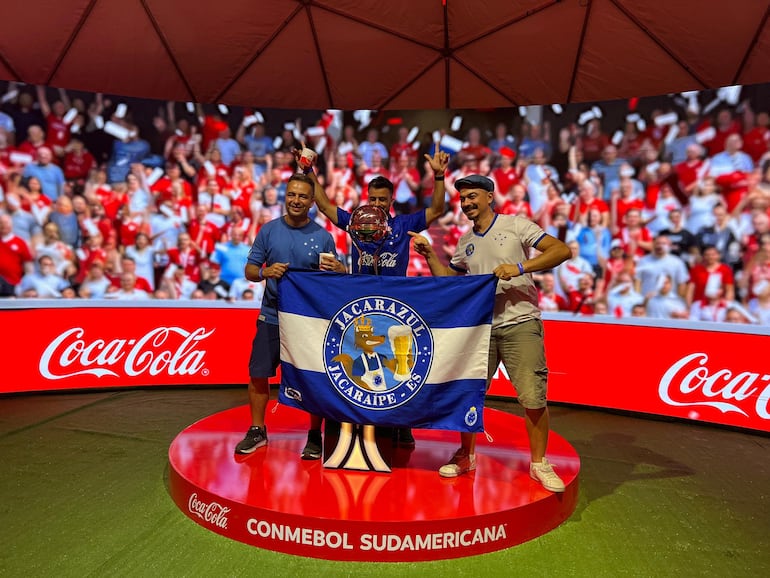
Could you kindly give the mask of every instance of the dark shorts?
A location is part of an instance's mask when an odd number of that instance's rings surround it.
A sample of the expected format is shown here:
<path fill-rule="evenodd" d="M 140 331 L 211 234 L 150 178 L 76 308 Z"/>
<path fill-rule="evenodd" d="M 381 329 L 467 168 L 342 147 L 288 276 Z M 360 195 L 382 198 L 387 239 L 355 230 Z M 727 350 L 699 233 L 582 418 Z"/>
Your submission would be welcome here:
<path fill-rule="evenodd" d="M 253 378 L 267 378 L 275 376 L 276 370 L 280 362 L 280 345 L 279 326 L 259 320 L 257 323 L 257 329 L 256 334 L 253 340 L 251 354 L 249 364 L 249 375 Z"/>

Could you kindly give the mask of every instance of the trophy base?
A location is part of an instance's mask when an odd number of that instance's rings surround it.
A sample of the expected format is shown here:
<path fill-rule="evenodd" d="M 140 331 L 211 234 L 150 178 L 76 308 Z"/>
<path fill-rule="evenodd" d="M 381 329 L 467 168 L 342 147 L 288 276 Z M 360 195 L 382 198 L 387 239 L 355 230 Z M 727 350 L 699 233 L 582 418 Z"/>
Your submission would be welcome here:
<path fill-rule="evenodd" d="M 377 427 L 370 425 L 353 424 L 345 422 L 341 423 L 325 419 L 324 446 L 324 467 L 332 469 L 347 469 L 361 471 L 372 471 L 386 473 L 391 473 L 393 449 L 393 428 Z"/>

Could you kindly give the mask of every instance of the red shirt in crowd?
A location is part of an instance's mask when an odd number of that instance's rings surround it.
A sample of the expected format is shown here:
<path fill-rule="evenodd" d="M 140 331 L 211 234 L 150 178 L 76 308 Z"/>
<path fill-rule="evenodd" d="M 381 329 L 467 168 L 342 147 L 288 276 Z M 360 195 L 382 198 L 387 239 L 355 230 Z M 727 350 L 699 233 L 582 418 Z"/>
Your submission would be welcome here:
<path fill-rule="evenodd" d="M 716 132 L 715 138 L 702 144 L 708 150 L 708 156 L 713 156 L 725 150 L 725 142 L 728 136 L 735 134 L 742 134 L 742 130 L 741 123 L 737 120 L 733 120 L 729 126 L 724 131 L 715 126 Z M 710 122 L 706 122 L 698 127 L 698 131 L 704 130 L 710 126 Z"/>
<path fill-rule="evenodd" d="M 4 165 L 5 167 L 9 167 L 13 164 L 10 159 L 11 152 L 15 152 L 16 149 L 10 146 L 6 146 L 0 149 L 0 165 Z"/>
<path fill-rule="evenodd" d="M 727 174 L 721 175 L 715 179 L 715 183 L 720 187 L 723 196 L 726 202 L 728 212 L 732 212 L 742 199 L 748 192 L 747 174 L 741 171 L 734 171 Z"/>
<path fill-rule="evenodd" d="M 578 313 L 584 315 L 593 315 L 595 311 L 593 292 L 589 291 L 586 293 L 582 293 L 576 289 L 568 293 L 569 302 L 568 309 L 574 313 Z"/>
<path fill-rule="evenodd" d="M 329 180 L 330 183 L 337 183 L 343 186 L 350 186 L 355 184 L 355 173 L 351 167 L 347 167 L 343 168 L 333 168 L 331 172 L 331 176 Z"/>
<path fill-rule="evenodd" d="M 192 240 L 204 254 L 208 255 L 213 252 L 215 245 L 221 236 L 221 230 L 213 223 L 205 219 L 202 225 L 199 220 L 195 220 L 190 223 L 188 231 Z"/>
<path fill-rule="evenodd" d="M 109 239 L 113 238 L 117 239 L 117 233 L 114 226 L 113 220 L 105 215 L 105 216 L 97 220 L 95 223 L 106 244 Z"/>
<path fill-rule="evenodd" d="M 142 224 L 133 219 L 128 218 L 123 220 L 120 225 L 119 232 L 120 244 L 125 247 L 135 244 L 136 237 L 139 232 L 142 232 L 143 228 Z"/>
<path fill-rule="evenodd" d="M 616 218 L 618 223 L 622 223 L 625 216 L 628 211 L 634 209 L 642 210 L 645 208 L 645 204 L 641 199 L 635 198 L 621 198 L 623 197 L 617 199 L 616 204 Z"/>
<path fill-rule="evenodd" d="M 491 154 L 491 150 L 487 147 L 483 145 L 480 144 L 476 145 L 467 145 L 461 149 L 461 153 L 466 156 L 472 157 L 478 159 L 483 159 Z"/>
<path fill-rule="evenodd" d="M 628 268 L 628 264 L 625 256 L 616 258 L 611 257 L 606 260 L 605 265 L 604 283 L 606 287 L 610 287 L 612 281 L 615 276 Z"/>
<path fill-rule="evenodd" d="M 646 129 L 641 135 L 643 140 L 645 139 L 649 140 L 656 149 L 659 149 L 669 129 L 668 125 L 658 126 L 653 122 L 648 125 Z"/>
<path fill-rule="evenodd" d="M 201 260 L 200 255 L 197 250 L 190 248 L 183 251 L 177 247 L 173 247 L 168 249 L 167 253 L 170 263 L 178 266 L 184 269 L 186 275 L 192 280 L 196 282 L 200 281 L 200 264 Z"/>
<path fill-rule="evenodd" d="M 640 227 L 631 232 L 627 227 L 623 227 L 617 237 L 617 238 L 621 240 L 622 247 L 625 254 L 640 257 L 641 257 L 648 253 L 639 245 L 639 241 L 652 243 L 653 237 L 649 230 L 645 227 Z"/>
<path fill-rule="evenodd" d="M 57 147 L 63 149 L 69 144 L 70 138 L 70 126 L 61 118 L 50 112 L 46 118 L 46 123 L 47 127 L 46 134 L 46 145 L 52 148 Z"/>
<path fill-rule="evenodd" d="M 703 169 L 704 163 L 702 159 L 698 159 L 694 161 L 685 161 L 676 165 L 675 169 L 680 187 L 683 191 L 698 181 L 700 176 L 699 172 Z"/>
<path fill-rule="evenodd" d="M 158 200 L 161 202 L 172 199 L 174 195 L 172 186 L 174 181 L 167 176 L 163 176 L 150 187 L 151 192 L 158 195 Z M 193 199 L 193 189 L 190 183 L 183 179 L 179 179 L 186 198 Z"/>
<path fill-rule="evenodd" d="M 29 248 L 26 242 L 21 238 L 12 234 L 4 238 L 0 238 L 0 276 L 4 279 L 11 285 L 17 285 L 21 280 L 24 274 L 24 264 L 32 260 L 32 256 Z"/>
<path fill-rule="evenodd" d="M 214 177 L 222 190 L 229 185 L 230 179 L 230 167 L 221 162 L 215 163 L 209 161 L 213 167 L 213 174 L 209 173 L 205 165 L 200 168 L 197 175 L 197 184 L 199 188 L 205 187 L 208 181 Z"/>
<path fill-rule="evenodd" d="M 576 200 L 571 206 L 569 219 L 574 222 L 578 221 L 578 217 L 586 214 L 591 209 L 597 209 L 603 215 L 609 212 L 609 208 L 605 201 L 598 198 L 595 198 L 588 202 L 585 202 L 581 199 Z M 576 210 L 576 205 L 579 201 L 579 216 Z"/>
<path fill-rule="evenodd" d="M 94 167 L 96 162 L 93 156 L 87 150 L 83 150 L 80 154 L 75 154 L 74 152 L 70 152 L 65 155 L 63 163 L 63 171 L 66 180 L 84 180 L 88 177 L 90 172 Z"/>
<path fill-rule="evenodd" d="M 45 209 L 49 207 L 53 204 L 51 200 L 43 194 L 36 193 L 32 193 L 21 199 L 21 206 L 22 210 L 36 214 L 42 209 Z"/>
<path fill-rule="evenodd" d="M 694 265 L 690 271 L 690 280 L 693 284 L 694 288 L 693 298 L 693 302 L 705 299 L 705 288 L 710 277 L 713 275 L 720 277 L 721 287 L 734 284 L 734 278 L 732 270 L 728 265 L 721 263 L 713 272 L 709 272 L 705 266 L 701 264 Z"/>
<path fill-rule="evenodd" d="M 544 311 L 564 311 L 569 309 L 569 304 L 562 296 L 556 293 L 553 293 L 549 295 L 545 295 L 542 291 L 538 291 L 538 307 Z"/>
<path fill-rule="evenodd" d="M 76 280 L 79 284 L 83 282 L 92 264 L 97 261 L 103 263 L 107 262 L 107 253 L 105 249 L 99 246 L 95 247 L 85 245 L 76 251 L 79 262 L 79 266 Z"/>
<path fill-rule="evenodd" d="M 108 185 L 103 185 L 96 190 L 95 193 L 99 199 L 104 208 L 106 216 L 115 221 L 122 206 L 128 203 L 128 196 L 124 193 L 120 193 L 114 190 Z"/>
<path fill-rule="evenodd" d="M 594 162 L 600 159 L 602 151 L 610 144 L 610 140 L 607 135 L 597 130 L 595 133 L 583 135 L 580 140 L 580 146 L 582 151 L 583 159 L 588 162 Z"/>
<path fill-rule="evenodd" d="M 136 275 L 136 284 L 135 288 L 146 292 L 152 296 L 153 290 L 148 280 L 143 277 Z M 120 289 L 121 287 L 121 277 L 118 273 L 118 275 L 106 275 L 110 282 L 113 287 Z"/>
<path fill-rule="evenodd" d="M 325 223 L 325 228 L 333 237 L 337 253 L 344 255 L 349 252 L 348 236 L 347 231 L 339 229 L 331 221 L 327 219 Z"/>
<path fill-rule="evenodd" d="M 743 145 L 742 150 L 750 156 L 755 163 L 758 163 L 762 156 L 768 152 L 768 145 L 770 142 L 770 127 L 761 127 L 757 126 L 743 135 Z"/>
<path fill-rule="evenodd" d="M 37 144 L 31 143 L 25 140 L 17 148 L 18 152 L 32 156 L 34 160 L 37 156 L 38 149 L 48 145 L 44 141 Z"/>
<path fill-rule="evenodd" d="M 498 186 L 498 191 L 504 195 L 508 193 L 512 187 L 520 181 L 521 176 L 514 166 L 506 170 L 498 168 L 493 171 L 492 175 Z"/>
<path fill-rule="evenodd" d="M 205 116 L 202 128 L 202 151 L 207 151 L 211 142 L 219 138 L 221 132 L 225 130 L 228 126 L 224 120 L 216 118 L 212 116 Z"/>
<path fill-rule="evenodd" d="M 414 156 L 414 150 L 412 147 L 411 143 L 402 143 L 398 142 L 391 146 L 389 153 L 389 159 L 399 159 L 402 154 L 409 156 Z"/>
<path fill-rule="evenodd" d="M 496 212 L 506 215 L 526 215 L 527 218 L 531 219 L 533 215 L 531 208 L 530 203 L 523 201 L 515 202 L 509 199 L 508 198 Z"/>
<path fill-rule="evenodd" d="M 251 199 L 256 187 L 253 182 L 246 182 L 232 187 L 230 197 L 232 207 L 237 207 L 241 209 L 243 215 L 247 217 L 251 214 Z"/>

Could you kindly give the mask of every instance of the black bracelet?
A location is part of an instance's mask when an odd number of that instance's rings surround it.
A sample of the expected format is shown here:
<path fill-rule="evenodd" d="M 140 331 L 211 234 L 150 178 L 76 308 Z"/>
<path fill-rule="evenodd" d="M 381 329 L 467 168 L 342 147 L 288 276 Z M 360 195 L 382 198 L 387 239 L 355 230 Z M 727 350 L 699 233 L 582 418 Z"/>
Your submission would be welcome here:
<path fill-rule="evenodd" d="M 439 175 L 441 176 L 435 175 L 434 176 L 434 181 L 443 181 L 445 177 L 444 175 Z"/>

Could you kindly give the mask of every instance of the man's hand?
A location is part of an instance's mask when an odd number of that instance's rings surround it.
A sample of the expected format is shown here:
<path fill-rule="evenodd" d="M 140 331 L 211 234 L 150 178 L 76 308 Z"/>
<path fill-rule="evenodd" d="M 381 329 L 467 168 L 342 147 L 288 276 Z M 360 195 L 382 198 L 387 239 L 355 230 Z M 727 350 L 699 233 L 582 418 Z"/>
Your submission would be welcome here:
<path fill-rule="evenodd" d="M 443 175 L 447 169 L 450 159 L 450 155 L 445 152 L 439 150 L 439 142 L 436 142 L 433 156 L 432 157 L 427 154 L 424 155 L 424 157 L 436 175 Z"/>
<path fill-rule="evenodd" d="M 341 262 L 334 256 L 330 253 L 322 253 L 320 256 L 319 265 L 319 269 L 323 271 L 331 271 L 339 273 L 347 273 L 347 270 L 344 264 Z"/>
<path fill-rule="evenodd" d="M 299 169 L 304 172 L 315 164 L 317 159 L 317 154 L 311 149 L 306 146 L 304 142 L 301 142 L 301 149 L 294 149 L 293 152 L 295 160 Z"/>
<path fill-rule="evenodd" d="M 501 264 L 494 269 L 493 272 L 499 279 L 505 280 L 509 280 L 520 275 L 520 273 L 517 264 Z"/>
<path fill-rule="evenodd" d="M 262 275 L 264 279 L 271 278 L 278 279 L 282 277 L 288 269 L 290 263 L 282 263 L 278 262 L 264 268 Z"/>
<path fill-rule="evenodd" d="M 424 257 L 427 258 L 434 253 L 433 249 L 426 237 L 418 233 L 410 231 L 408 233 L 413 239 L 413 245 L 415 252 Z"/>

